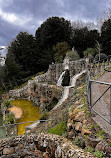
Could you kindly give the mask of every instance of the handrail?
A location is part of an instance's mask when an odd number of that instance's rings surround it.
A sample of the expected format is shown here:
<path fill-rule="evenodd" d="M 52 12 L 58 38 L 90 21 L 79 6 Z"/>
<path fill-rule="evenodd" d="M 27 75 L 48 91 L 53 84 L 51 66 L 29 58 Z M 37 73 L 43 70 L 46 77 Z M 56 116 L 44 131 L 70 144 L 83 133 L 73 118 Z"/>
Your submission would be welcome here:
<path fill-rule="evenodd" d="M 47 120 L 41 120 L 33 121 L 23 122 L 11 124 L 8 124 L 1 126 L 0 127 L 1 128 L 9 126 L 21 124 L 28 123 L 39 122 L 43 122 L 52 121 L 54 119 L 51 119 Z"/>

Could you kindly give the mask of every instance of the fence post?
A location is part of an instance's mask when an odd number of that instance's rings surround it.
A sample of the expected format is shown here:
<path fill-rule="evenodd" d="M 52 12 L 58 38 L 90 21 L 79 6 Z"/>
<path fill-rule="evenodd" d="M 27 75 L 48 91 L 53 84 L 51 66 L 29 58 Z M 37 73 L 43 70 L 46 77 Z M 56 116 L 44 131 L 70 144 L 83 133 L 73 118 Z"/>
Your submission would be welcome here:
<path fill-rule="evenodd" d="M 111 84 L 110 86 L 110 125 L 111 123 Z"/>
<path fill-rule="evenodd" d="M 92 96 L 91 92 L 92 94 L 91 87 L 92 82 L 89 80 L 89 96 L 90 100 L 89 98 L 90 103 L 89 101 L 90 109 L 91 111 L 92 103 Z"/>

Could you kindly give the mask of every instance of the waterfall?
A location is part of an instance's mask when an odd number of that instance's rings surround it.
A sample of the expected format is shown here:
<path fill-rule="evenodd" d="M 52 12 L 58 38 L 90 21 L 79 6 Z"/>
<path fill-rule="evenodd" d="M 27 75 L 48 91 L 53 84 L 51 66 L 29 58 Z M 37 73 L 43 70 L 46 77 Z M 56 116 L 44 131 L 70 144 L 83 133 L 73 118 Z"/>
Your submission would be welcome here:
<path fill-rule="evenodd" d="M 65 74 L 65 70 L 64 73 L 63 71 L 59 78 L 57 82 L 57 86 L 61 86 L 64 74 Z"/>
<path fill-rule="evenodd" d="M 68 98 L 69 94 L 69 92 L 70 88 L 75 87 L 76 82 L 79 77 L 84 73 L 86 73 L 86 70 L 82 71 L 81 73 L 74 75 L 72 79 L 71 80 L 71 86 L 68 86 L 64 87 L 64 89 L 63 94 L 61 98 L 54 108 L 52 110 L 58 109 L 56 108 L 58 107 Z M 60 77 L 63 78 L 61 76 L 64 76 L 62 74 L 65 72 L 63 72 L 61 75 Z M 60 79 L 61 78 L 59 78 L 59 79 Z M 58 79 L 58 81 L 59 81 L 59 80 Z M 61 82 L 62 82 L 62 81 L 61 80 Z"/>

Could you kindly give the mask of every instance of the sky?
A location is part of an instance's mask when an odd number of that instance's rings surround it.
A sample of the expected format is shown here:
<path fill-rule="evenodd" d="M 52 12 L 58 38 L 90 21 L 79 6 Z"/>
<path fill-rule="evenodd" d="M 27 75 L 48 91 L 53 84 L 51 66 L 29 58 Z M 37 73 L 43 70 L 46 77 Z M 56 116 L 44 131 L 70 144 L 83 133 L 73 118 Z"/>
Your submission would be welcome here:
<path fill-rule="evenodd" d="M 72 22 L 76 20 L 83 20 L 87 22 L 90 21 L 96 21 L 96 19 L 102 16 L 104 12 L 110 8 L 111 4 L 111 0 L 0 0 L 0 46 L 6 46 L 10 44 L 10 43 L 16 36 L 20 31 L 26 31 L 31 34 L 35 35 L 35 32 L 38 27 L 48 18 L 53 16 L 64 17 L 64 18 L 69 20 Z"/>

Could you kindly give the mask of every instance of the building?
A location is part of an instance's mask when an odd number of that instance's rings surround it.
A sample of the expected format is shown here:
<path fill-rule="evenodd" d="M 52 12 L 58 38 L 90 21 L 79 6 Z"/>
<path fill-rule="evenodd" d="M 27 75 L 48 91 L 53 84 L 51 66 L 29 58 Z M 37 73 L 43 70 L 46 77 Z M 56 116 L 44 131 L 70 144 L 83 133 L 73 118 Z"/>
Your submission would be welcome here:
<path fill-rule="evenodd" d="M 5 51 L 5 47 L 4 46 L 0 46 L 0 66 L 4 66 L 5 64 L 5 57 L 3 57 L 3 52 Z"/>
<path fill-rule="evenodd" d="M 0 54 L 0 65 L 3 66 L 5 65 L 5 57 L 2 57 Z"/>

